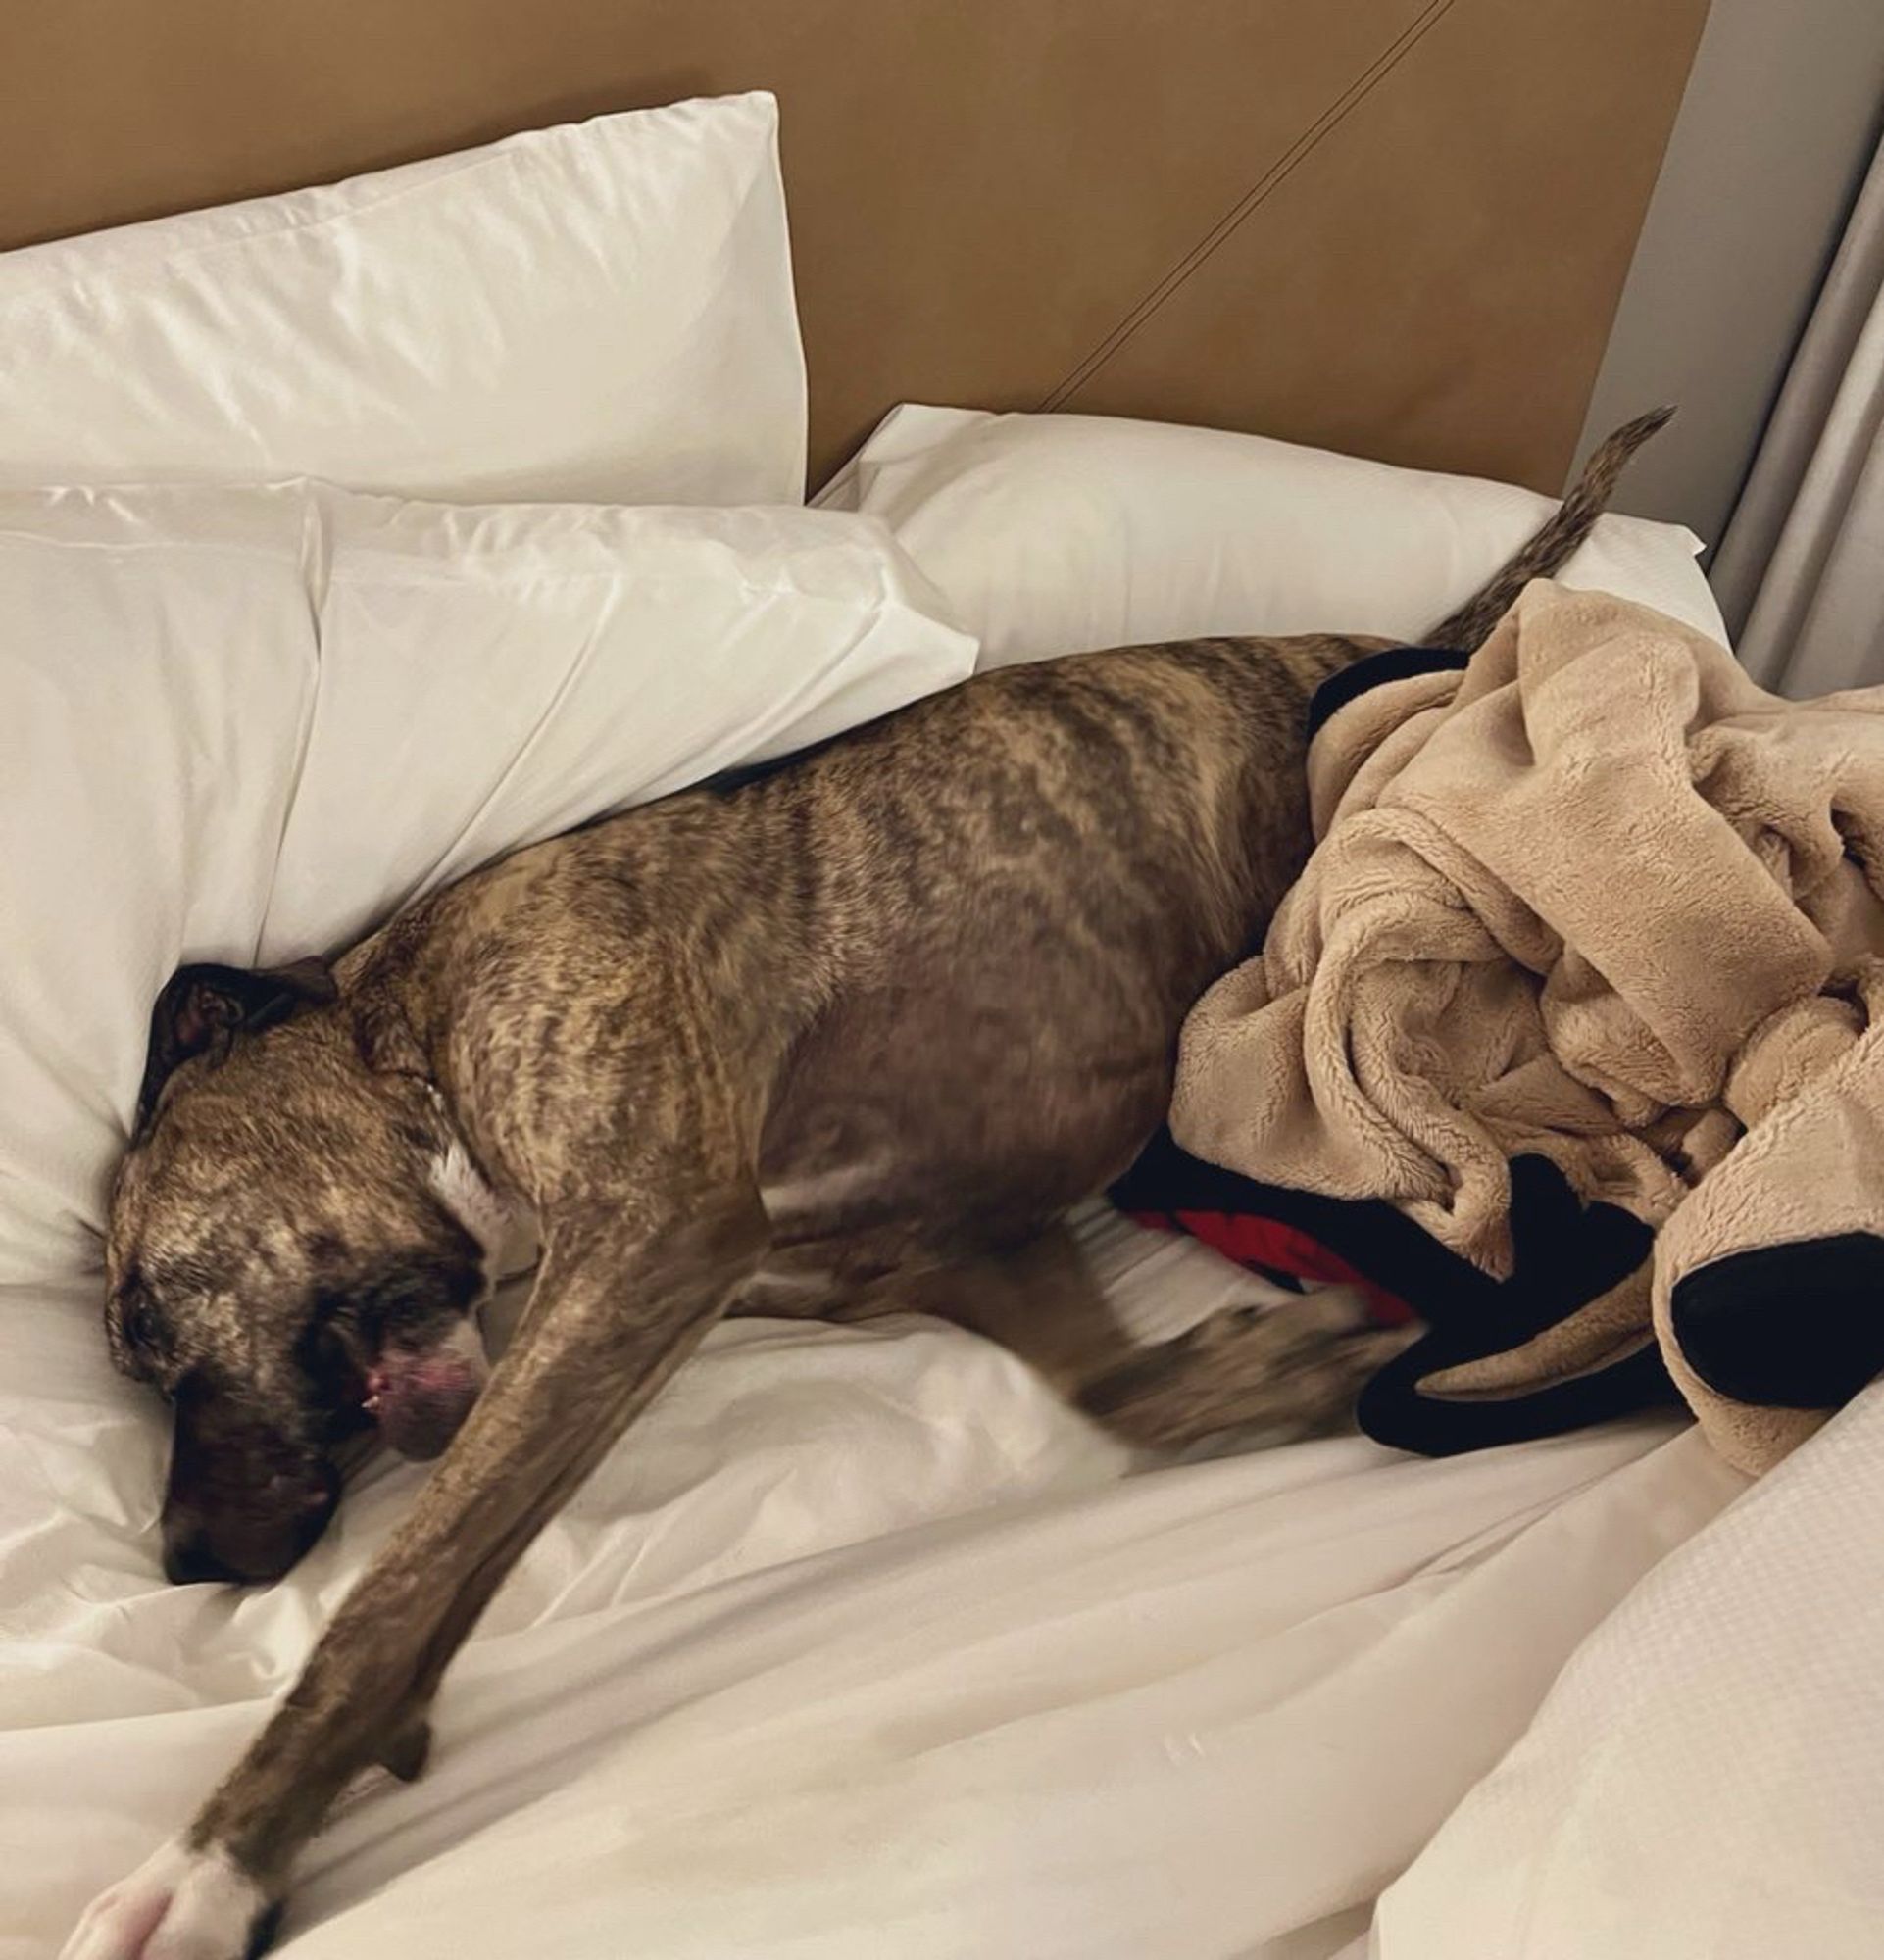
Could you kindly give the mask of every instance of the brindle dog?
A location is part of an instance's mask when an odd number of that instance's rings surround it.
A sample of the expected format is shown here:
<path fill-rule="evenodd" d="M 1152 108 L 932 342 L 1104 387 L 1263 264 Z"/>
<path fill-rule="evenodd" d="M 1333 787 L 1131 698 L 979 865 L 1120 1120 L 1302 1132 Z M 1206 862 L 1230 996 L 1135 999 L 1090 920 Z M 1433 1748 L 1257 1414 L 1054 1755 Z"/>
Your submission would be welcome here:
<path fill-rule="evenodd" d="M 1144 1354 L 1114 1330 L 1055 1225 L 1125 1167 L 1165 1112 L 1180 1021 L 1206 985 L 1248 952 L 1311 848 L 1303 770 L 1304 708 L 1319 681 L 1385 641 L 1315 636 L 1135 648 L 985 674 L 741 786 L 697 790 L 519 853 L 419 905 L 335 962 L 268 973 L 186 967 L 159 1001 L 137 1129 L 115 1190 L 108 1249 L 110 1340 L 119 1362 L 172 1399 L 176 1433 L 163 1530 L 173 1578 L 269 1579 L 290 1567 L 337 1502 L 336 1448 L 372 1424 L 408 1455 L 444 1454 L 400 1529 L 360 1579 L 262 1736 L 182 1836 L 93 1904 L 66 1949 L 69 1960 L 234 1960 L 266 1938 L 293 1858 L 354 1773 L 373 1763 L 417 1775 L 441 1672 L 529 1541 L 722 1313 L 859 1315 L 918 1303 L 998 1336 L 1134 1441 L 1169 1445 L 1289 1411 L 1306 1428 L 1337 1415 L 1363 1361 L 1288 1378 L 1292 1315 L 1236 1316 Z M 1473 647 L 1529 577 L 1552 571 L 1580 541 L 1654 416 L 1616 432 L 1562 510 L 1480 596 L 1435 632 L 1440 644 Z M 488 1383 L 474 1320 L 496 1224 L 507 1206 L 534 1214 L 543 1255 L 525 1319 Z"/>

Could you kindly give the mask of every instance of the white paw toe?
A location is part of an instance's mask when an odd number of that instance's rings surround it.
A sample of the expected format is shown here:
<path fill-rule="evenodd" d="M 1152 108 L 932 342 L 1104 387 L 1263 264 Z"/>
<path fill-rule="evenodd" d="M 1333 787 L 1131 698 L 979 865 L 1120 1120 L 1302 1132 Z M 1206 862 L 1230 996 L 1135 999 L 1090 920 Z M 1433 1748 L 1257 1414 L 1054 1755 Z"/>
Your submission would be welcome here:
<path fill-rule="evenodd" d="M 59 1960 L 245 1960 L 254 1933 L 270 1902 L 260 1887 L 218 1849 L 193 1850 L 174 1840 L 161 1847 L 140 1869 L 94 1899 L 62 1950 Z"/>

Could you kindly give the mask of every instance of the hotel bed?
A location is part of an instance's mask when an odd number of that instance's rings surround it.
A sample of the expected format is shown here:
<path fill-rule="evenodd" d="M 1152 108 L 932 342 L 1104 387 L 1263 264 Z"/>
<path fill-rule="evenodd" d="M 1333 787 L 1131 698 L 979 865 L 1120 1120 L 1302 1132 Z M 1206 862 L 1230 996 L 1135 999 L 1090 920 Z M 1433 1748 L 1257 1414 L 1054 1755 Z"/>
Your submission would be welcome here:
<path fill-rule="evenodd" d="M 260 31 L 245 11 L 195 0 L 168 10 L 57 9 L 26 32 L 5 142 L 37 146 L 32 171 L 0 172 L 0 727 L 6 730 L 8 971 L 0 998 L 0 1957 L 52 1951 L 83 1901 L 176 1827 L 252 1731 L 423 1471 L 368 1461 L 329 1534 L 286 1581 L 254 1592 L 165 1585 L 156 1562 L 164 1412 L 110 1369 L 99 1325 L 98 1232 L 155 987 L 180 956 L 270 958 L 342 941 L 493 851 L 830 731 L 987 665 L 1132 638 L 1330 627 L 1414 636 L 1520 537 L 1561 480 L 1703 7 L 1433 5 L 1192 9 L 1154 35 L 1129 6 L 750 9 L 341 5 Z M 305 1862 L 283 1934 L 294 1955 L 1145 1960 L 1855 1954 L 1878 1951 L 1877 1532 L 1884 1408 L 1872 1395 L 1753 1491 L 1671 1417 L 1434 1462 L 1350 1437 L 1176 1464 L 1137 1464 L 974 1336 L 911 1317 L 847 1329 L 749 1321 L 721 1328 L 523 1559 L 450 1676 L 422 1781 L 355 1790 Z M 1169 1329 L 1231 1298 L 1291 1308 L 1259 1279 L 1091 1206 L 1082 1240 L 1126 1317 Z M 1610 518 L 1567 574 L 1720 629 L 1685 532 Z M 662 119 L 600 113 L 714 95 Z"/>

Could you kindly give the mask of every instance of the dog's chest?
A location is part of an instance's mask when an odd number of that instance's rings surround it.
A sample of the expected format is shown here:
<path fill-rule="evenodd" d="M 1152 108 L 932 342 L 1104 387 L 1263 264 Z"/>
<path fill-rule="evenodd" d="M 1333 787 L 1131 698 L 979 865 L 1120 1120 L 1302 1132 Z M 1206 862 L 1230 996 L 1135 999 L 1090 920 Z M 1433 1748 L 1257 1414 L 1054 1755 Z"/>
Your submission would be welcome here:
<path fill-rule="evenodd" d="M 488 1277 L 494 1285 L 528 1270 L 536 1261 L 539 1248 L 537 1221 L 528 1207 L 506 1199 L 484 1178 L 461 1144 L 455 1140 L 433 1163 L 429 1179 L 435 1193 L 482 1249 Z"/>

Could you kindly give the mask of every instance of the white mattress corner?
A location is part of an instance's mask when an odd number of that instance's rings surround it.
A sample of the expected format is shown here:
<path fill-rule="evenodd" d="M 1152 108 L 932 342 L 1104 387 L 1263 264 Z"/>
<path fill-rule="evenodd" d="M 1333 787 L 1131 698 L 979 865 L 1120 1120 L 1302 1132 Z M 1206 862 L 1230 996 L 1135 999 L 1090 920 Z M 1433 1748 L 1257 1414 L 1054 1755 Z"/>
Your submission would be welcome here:
<path fill-rule="evenodd" d="M 1877 1851 L 1884 1811 L 1884 1536 L 1876 1527 L 1884 1481 L 1884 1383 L 1875 1385 L 1689 1543 L 1656 1567 L 1575 1653 L 1517 1745 L 1474 1789 L 1382 1902 L 1377 1929 L 1381 1960 L 1445 1960 L 1480 1952 L 1524 1960 L 1602 1954 L 1606 1960 L 1866 1960 L 1884 1950 L 1884 1890 Z"/>

